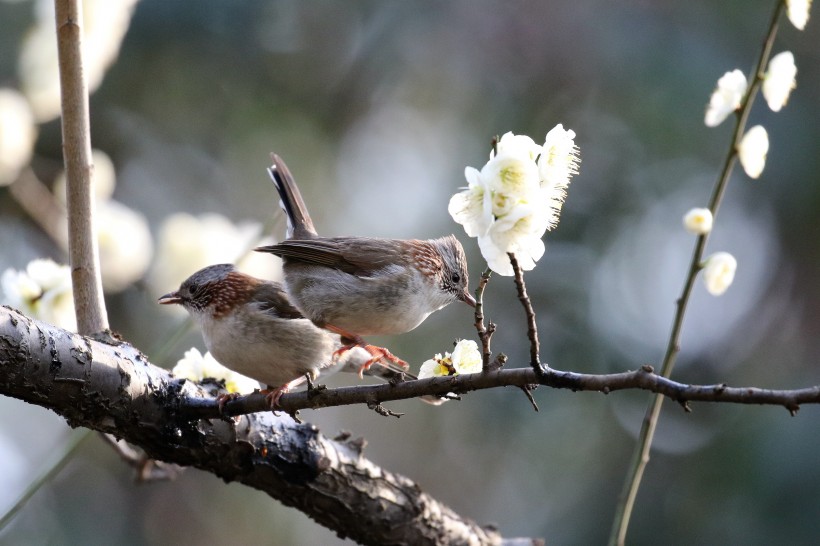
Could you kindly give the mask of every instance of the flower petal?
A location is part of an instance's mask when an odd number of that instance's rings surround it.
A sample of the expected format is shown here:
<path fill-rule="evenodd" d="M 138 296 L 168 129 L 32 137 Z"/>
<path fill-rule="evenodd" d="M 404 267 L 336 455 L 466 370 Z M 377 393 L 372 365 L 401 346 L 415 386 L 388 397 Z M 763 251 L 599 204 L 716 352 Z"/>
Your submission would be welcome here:
<path fill-rule="evenodd" d="M 758 179 L 764 168 L 769 146 L 768 134 L 763 126 L 759 125 L 753 127 L 745 134 L 741 140 L 738 151 L 740 161 L 746 174 L 753 179 Z"/>
<path fill-rule="evenodd" d="M 747 90 L 747 80 L 745 75 L 740 70 L 736 69 L 726 73 L 718 80 L 716 89 L 712 93 L 705 115 L 705 124 L 709 127 L 715 127 L 725 120 L 727 116 L 739 108 L 741 101 Z"/>
<path fill-rule="evenodd" d="M 795 65 L 793 54 L 787 50 L 774 56 L 770 61 L 762 85 L 762 92 L 771 110 L 775 112 L 780 111 L 787 102 L 792 89 L 796 88 L 796 77 L 797 69 Z"/>
<path fill-rule="evenodd" d="M 715 296 L 719 296 L 726 292 L 733 281 L 737 267 L 737 261 L 732 255 L 726 252 L 717 252 L 708 258 L 705 264 L 703 274 L 704 281 L 708 292 Z"/>

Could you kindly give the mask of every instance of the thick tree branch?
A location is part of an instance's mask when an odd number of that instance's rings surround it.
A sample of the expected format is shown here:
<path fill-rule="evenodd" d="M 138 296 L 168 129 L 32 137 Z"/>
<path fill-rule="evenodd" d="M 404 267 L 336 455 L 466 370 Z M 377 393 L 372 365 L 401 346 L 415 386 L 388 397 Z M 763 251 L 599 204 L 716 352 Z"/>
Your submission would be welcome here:
<path fill-rule="evenodd" d="M 334 441 L 324 437 L 311 425 L 295 424 L 290 418 L 267 412 L 243 416 L 235 425 L 232 420 L 191 420 L 182 415 L 183 401 L 210 398 L 203 388 L 189 381 L 173 379 L 168 372 L 149 363 L 146 357 L 129 345 L 108 345 L 31 319 L 6 307 L 0 308 L 0 393 L 54 410 L 71 424 L 109 433 L 141 447 L 148 456 L 176 464 L 193 466 L 213 473 L 227 481 L 237 481 L 263 491 L 287 505 L 295 507 L 338 534 L 365 544 L 499 544 L 506 542 L 493 529 L 485 529 L 427 495 L 411 480 L 382 469 L 361 455 L 361 443 Z"/>
<path fill-rule="evenodd" d="M 421 491 L 410 479 L 385 471 L 361 456 L 361 443 L 332 441 L 322 436 L 312 425 L 295 424 L 289 417 L 268 412 L 263 395 L 253 394 L 227 403 L 226 414 L 260 412 L 242 416 L 238 423 L 220 418 L 214 396 L 192 382 L 172 378 L 168 372 L 149 363 L 146 357 L 129 345 L 108 345 L 31 319 L 7 307 L 0 307 L 0 393 L 54 410 L 74 426 L 82 426 L 117 436 L 142 448 L 149 457 L 209 471 L 228 481 L 240 481 L 300 510 L 333 531 L 363 543 L 382 544 L 468 543 L 495 544 L 506 542 L 494 530 L 483 528 L 459 515 Z M 820 387 L 788 390 L 685 385 L 657 375 L 648 365 L 634 371 L 598 375 L 567 372 L 545 367 L 540 383 L 551 387 L 607 393 L 625 389 L 641 389 L 658 393 L 685 405 L 689 400 L 785 406 L 793 415 L 803 403 L 820 403 Z M 280 400 L 284 411 L 358 403 L 372 404 L 424 395 L 442 395 L 503 386 L 521 386 L 539 382 L 534 370 L 528 367 L 380 385 L 351 387 L 285 394 Z"/>

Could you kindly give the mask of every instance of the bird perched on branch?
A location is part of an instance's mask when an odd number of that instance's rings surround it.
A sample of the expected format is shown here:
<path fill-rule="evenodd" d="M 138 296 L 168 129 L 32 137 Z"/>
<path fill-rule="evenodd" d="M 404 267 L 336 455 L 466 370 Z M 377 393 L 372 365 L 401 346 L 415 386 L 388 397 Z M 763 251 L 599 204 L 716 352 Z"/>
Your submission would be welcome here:
<path fill-rule="evenodd" d="M 272 408 L 276 406 L 281 395 L 305 381 L 307 373 L 314 380 L 321 372 L 334 371 L 338 368 L 357 372 L 370 357 L 368 353 L 346 355 L 342 358 L 334 353 L 343 346 L 339 336 L 317 327 L 293 306 L 279 283 L 259 279 L 240 272 L 230 263 L 210 266 L 198 271 L 185 280 L 178 289 L 159 298 L 159 304 L 180 304 L 186 309 L 200 328 L 207 348 L 218 362 L 228 368 L 269 386 L 266 392 Z M 372 367 L 371 374 L 387 380 L 416 379 L 401 369 L 388 363 Z"/>
<path fill-rule="evenodd" d="M 431 240 L 405 240 L 363 237 L 319 237 L 293 178 L 283 161 L 275 154 L 271 154 L 273 164 L 268 170 L 280 197 L 280 203 L 287 216 L 288 228 L 286 241 L 254 249 L 283 257 L 286 289 L 295 306 L 316 325 L 340 335 L 346 348 L 357 346 L 365 348 L 372 356 L 364 367 L 384 358 L 406 367 L 405 362 L 391 354 L 387 349 L 366 344 L 361 336 L 405 333 L 414 329 L 432 313 L 457 300 L 475 307 L 475 300 L 468 290 L 468 274 L 465 254 L 461 245 L 453 235 Z"/>

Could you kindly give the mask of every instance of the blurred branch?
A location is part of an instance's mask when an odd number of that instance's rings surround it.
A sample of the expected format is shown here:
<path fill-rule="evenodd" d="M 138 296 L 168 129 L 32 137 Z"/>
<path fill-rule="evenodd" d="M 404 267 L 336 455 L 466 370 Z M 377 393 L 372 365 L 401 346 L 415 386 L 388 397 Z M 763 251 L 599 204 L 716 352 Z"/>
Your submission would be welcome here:
<path fill-rule="evenodd" d="M 244 416 L 238 421 L 217 419 L 190 420 L 181 414 L 183 401 L 209 396 L 201 387 L 191 382 L 172 379 L 168 372 L 149 363 L 144 355 L 128 344 L 108 345 L 31 319 L 6 307 L 0 308 L 0 393 L 54 410 L 73 425 L 113 434 L 143 449 L 148 457 L 208 471 L 227 481 L 237 481 L 260 490 L 288 506 L 295 507 L 338 534 L 364 544 L 502 544 L 506 542 L 495 530 L 477 525 L 423 492 L 419 485 L 402 476 L 382 469 L 361 455 L 362 444 L 355 441 L 339 442 L 323 437 L 314 426 L 297 424 L 291 418 L 267 412 Z"/>
<path fill-rule="evenodd" d="M 664 397 L 659 395 L 652 398 L 646 412 L 616 510 L 609 540 L 610 545 L 624 546 L 630 517 L 645 468 L 649 461 L 650 449 Z M 778 22 L 786 3 L 778 0 L 775 8 L 750 85 L 738 111 L 730 146 L 714 188 L 709 204 L 709 208 L 715 220 L 734 165 L 737 159 L 738 147 L 756 94 L 761 84 L 762 75 L 769 58 L 778 27 Z M 661 375 L 666 378 L 671 376 L 677 356 L 680 351 L 680 338 L 685 314 L 696 277 L 702 266 L 703 257 L 709 233 L 698 236 L 681 296 L 677 300 L 676 311 L 661 369 Z M 793 413 L 798 409 L 796 405 L 783 404 Z"/>
<path fill-rule="evenodd" d="M 183 472 L 184 468 L 172 463 L 166 463 L 149 458 L 145 453 L 133 448 L 123 440 L 119 440 L 111 434 L 100 433 L 100 437 L 120 456 L 121 460 L 130 466 L 135 469 L 135 481 L 139 483 L 154 481 L 169 481 L 173 480 Z"/>
<path fill-rule="evenodd" d="M 74 455 L 82 442 L 91 435 L 89 430 L 84 430 L 73 433 L 54 460 L 44 467 L 43 471 L 33 481 L 28 484 L 26 488 L 17 500 L 3 515 L 0 519 L 0 530 L 4 529 L 14 518 L 15 516 L 35 493 L 46 483 L 55 477 L 64 468 L 67 463 Z"/>
<path fill-rule="evenodd" d="M 69 258 L 78 331 L 84 334 L 100 332 L 108 328 L 108 322 L 102 288 L 96 232 L 94 228 L 93 183 L 93 168 L 91 153 L 88 89 L 83 68 L 82 49 L 82 2 L 78 0 L 55 0 L 56 24 L 61 94 L 63 151 L 67 182 L 67 195 Z"/>
<path fill-rule="evenodd" d="M 40 180 L 31 168 L 27 167 L 23 170 L 15 181 L 9 187 L 10 193 L 15 200 L 57 245 L 63 249 L 67 247 L 67 237 L 63 227 L 66 221 L 66 214 L 64 209 L 57 201 L 54 196 Z"/>

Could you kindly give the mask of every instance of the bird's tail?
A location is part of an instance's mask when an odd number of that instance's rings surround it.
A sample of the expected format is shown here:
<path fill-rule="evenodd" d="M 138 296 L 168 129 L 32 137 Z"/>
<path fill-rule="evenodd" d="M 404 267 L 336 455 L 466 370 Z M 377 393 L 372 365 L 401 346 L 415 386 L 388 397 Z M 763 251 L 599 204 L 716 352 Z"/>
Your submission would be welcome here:
<path fill-rule="evenodd" d="M 272 166 L 267 169 L 280 197 L 280 204 L 287 217 L 288 226 L 286 238 L 307 239 L 318 237 L 317 233 L 297 186 L 288 168 L 277 154 L 271 153 Z"/>

